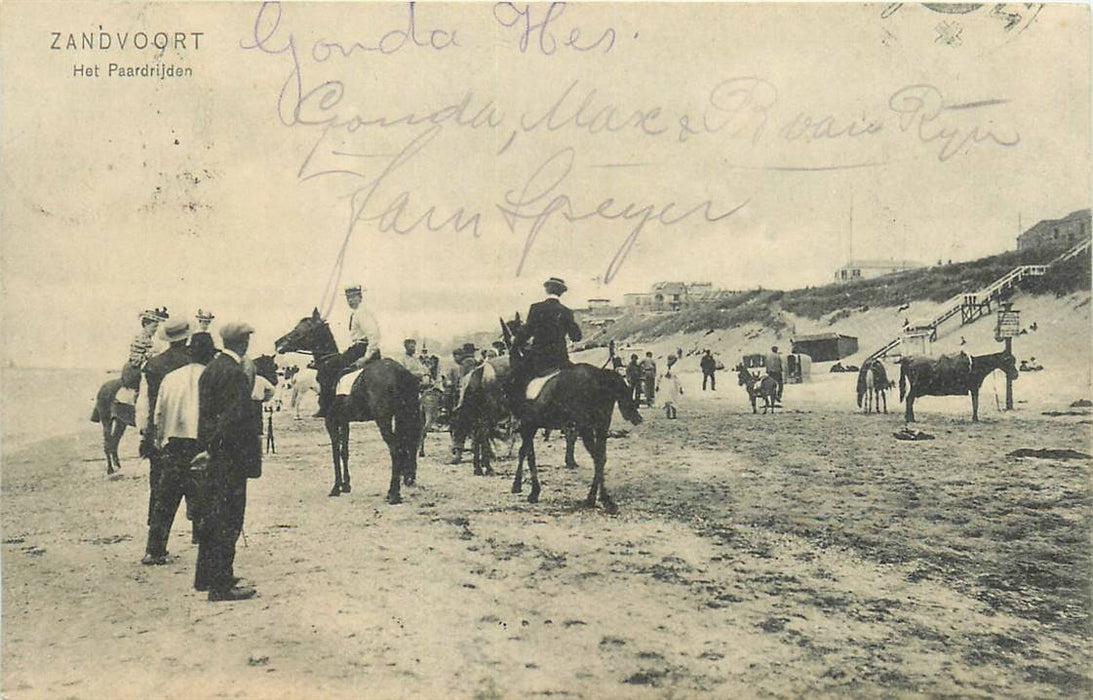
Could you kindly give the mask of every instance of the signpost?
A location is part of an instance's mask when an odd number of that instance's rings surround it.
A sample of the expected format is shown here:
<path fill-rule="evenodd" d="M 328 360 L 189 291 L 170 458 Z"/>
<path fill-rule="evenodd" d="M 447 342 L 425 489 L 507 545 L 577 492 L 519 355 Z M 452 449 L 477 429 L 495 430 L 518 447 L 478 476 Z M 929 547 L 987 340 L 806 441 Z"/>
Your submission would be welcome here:
<path fill-rule="evenodd" d="M 1005 351 L 1012 355 L 1012 339 L 1020 333 L 1020 312 L 1011 308 L 1012 303 L 1006 302 L 1001 304 L 998 313 L 995 334 L 996 340 L 1005 342 Z M 1012 381 L 1007 373 L 1006 383 L 1005 406 L 1006 410 L 1013 410 Z"/>

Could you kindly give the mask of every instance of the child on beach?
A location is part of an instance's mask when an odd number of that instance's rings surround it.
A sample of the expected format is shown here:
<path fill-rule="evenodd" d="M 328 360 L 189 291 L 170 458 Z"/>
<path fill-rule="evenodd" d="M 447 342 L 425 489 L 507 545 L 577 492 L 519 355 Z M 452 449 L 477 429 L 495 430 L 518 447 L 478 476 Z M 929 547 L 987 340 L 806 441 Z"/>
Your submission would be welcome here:
<path fill-rule="evenodd" d="M 678 363 L 674 362 L 670 362 L 657 387 L 657 393 L 663 397 L 664 406 L 666 417 L 670 419 L 675 419 L 678 417 L 677 410 L 677 403 L 680 397 L 683 393 L 683 389 L 678 374 L 677 367 Z"/>

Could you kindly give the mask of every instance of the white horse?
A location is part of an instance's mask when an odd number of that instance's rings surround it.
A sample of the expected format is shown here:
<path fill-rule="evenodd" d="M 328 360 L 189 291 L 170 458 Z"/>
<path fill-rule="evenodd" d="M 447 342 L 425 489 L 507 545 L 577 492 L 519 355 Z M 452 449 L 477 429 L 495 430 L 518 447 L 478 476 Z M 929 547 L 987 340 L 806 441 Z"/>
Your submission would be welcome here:
<path fill-rule="evenodd" d="M 317 373 L 314 369 L 304 368 L 295 373 L 287 382 L 290 392 L 289 407 L 294 411 L 294 419 L 300 419 L 300 405 L 305 395 L 309 392 L 314 392 L 317 402 L 319 393 L 319 386 L 317 380 Z"/>

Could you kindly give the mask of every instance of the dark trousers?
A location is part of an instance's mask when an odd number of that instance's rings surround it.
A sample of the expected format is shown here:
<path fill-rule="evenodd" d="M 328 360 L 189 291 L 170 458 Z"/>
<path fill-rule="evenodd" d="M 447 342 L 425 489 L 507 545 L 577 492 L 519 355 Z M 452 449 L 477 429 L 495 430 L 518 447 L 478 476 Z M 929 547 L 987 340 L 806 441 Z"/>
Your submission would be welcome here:
<path fill-rule="evenodd" d="M 196 440 L 171 438 L 164 449 L 153 458 L 150 479 L 152 485 L 148 521 L 148 538 L 145 553 L 155 556 L 165 556 L 170 533 L 176 513 L 183 497 L 186 496 L 187 512 L 194 508 L 195 494 L 194 484 L 190 471 L 190 462 L 198 452 Z"/>
<path fill-rule="evenodd" d="M 643 378 L 643 385 L 644 396 L 647 406 L 652 406 L 655 398 L 655 386 L 656 380 L 655 376 L 648 376 Z"/>
<path fill-rule="evenodd" d="M 707 380 L 709 380 L 710 389 L 716 391 L 716 380 L 715 375 L 713 371 L 704 371 L 703 375 L 703 379 L 702 390 L 706 390 L 707 386 Z"/>
<path fill-rule="evenodd" d="M 783 375 L 782 371 L 775 371 L 771 372 L 768 372 L 768 375 L 772 377 L 776 381 L 777 385 L 777 400 L 781 401 L 782 397 L 784 384 Z"/>
<path fill-rule="evenodd" d="M 632 379 L 630 382 L 631 395 L 635 404 L 640 404 L 641 398 L 641 387 L 642 383 L 641 379 Z"/>
<path fill-rule="evenodd" d="M 320 408 L 325 412 L 328 403 L 334 396 L 338 380 L 349 366 L 367 354 L 369 344 L 366 342 L 353 344 L 342 353 L 340 361 L 334 359 L 328 360 L 320 365 L 317 369 L 316 380 L 320 388 L 319 396 Z"/>
<path fill-rule="evenodd" d="M 212 455 L 204 481 L 204 501 L 198 534 L 199 546 L 195 575 L 195 588 L 202 590 L 226 591 L 232 587 L 236 543 L 242 531 L 245 513 L 247 476 L 228 457 Z"/>

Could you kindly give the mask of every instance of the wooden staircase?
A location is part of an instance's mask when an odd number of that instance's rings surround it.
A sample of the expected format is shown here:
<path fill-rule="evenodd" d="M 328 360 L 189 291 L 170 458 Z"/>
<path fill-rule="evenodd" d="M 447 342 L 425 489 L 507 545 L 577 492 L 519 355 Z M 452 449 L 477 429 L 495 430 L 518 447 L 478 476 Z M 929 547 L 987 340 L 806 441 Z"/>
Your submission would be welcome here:
<path fill-rule="evenodd" d="M 990 313 L 993 305 L 1007 296 L 1009 291 L 1025 279 L 1045 275 L 1050 268 L 1073 258 L 1090 249 L 1091 239 L 1086 239 L 1060 255 L 1047 264 L 1018 266 L 977 292 L 957 294 L 942 305 L 942 311 L 928 323 L 904 329 L 930 335 L 931 342 L 937 340 L 939 326 L 959 314 L 961 326 L 971 323 Z M 867 357 L 862 363 L 885 356 L 901 345 L 903 335 L 893 339 Z"/>

